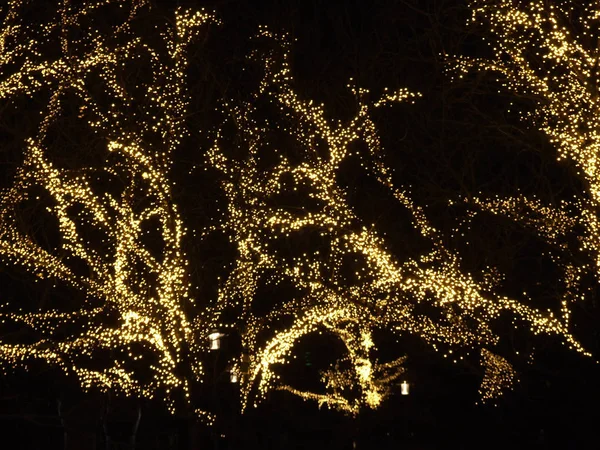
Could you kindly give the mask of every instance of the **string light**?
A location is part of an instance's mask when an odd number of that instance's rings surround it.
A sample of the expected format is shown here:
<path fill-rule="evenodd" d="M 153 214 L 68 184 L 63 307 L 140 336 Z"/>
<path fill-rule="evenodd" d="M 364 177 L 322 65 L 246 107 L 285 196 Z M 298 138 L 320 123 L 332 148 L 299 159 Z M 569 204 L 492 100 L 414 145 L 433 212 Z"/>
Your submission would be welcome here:
<path fill-rule="evenodd" d="M 600 229 L 596 211 L 600 201 L 600 168 L 598 158 L 600 143 L 597 87 L 600 76 L 598 46 L 596 33 L 600 20 L 600 9 L 594 1 L 585 6 L 563 1 L 554 2 L 532 1 L 519 5 L 507 0 L 491 2 L 472 1 L 472 22 L 486 24 L 493 37 L 494 59 L 457 58 L 453 67 L 459 79 L 474 69 L 501 74 L 498 80 L 506 89 L 519 94 L 525 94 L 537 102 L 534 111 L 522 114 L 522 118 L 543 132 L 556 149 L 558 160 L 572 165 L 583 182 L 585 195 L 578 199 L 564 200 L 557 206 L 542 204 L 538 199 L 521 196 L 517 198 L 482 198 L 474 200 L 480 208 L 496 214 L 505 215 L 533 229 L 546 240 L 566 251 L 565 236 L 576 232 L 582 251 L 594 260 L 586 265 L 575 265 L 561 261 L 568 275 L 571 293 L 567 299 L 568 305 L 576 300 L 579 282 L 583 273 L 589 271 L 598 275 L 600 264 Z M 562 309 L 565 321 L 570 313 L 568 306 Z"/>
<path fill-rule="evenodd" d="M 511 388 L 517 380 L 516 373 L 511 364 L 503 358 L 483 348 L 482 355 L 486 369 L 485 374 L 480 387 L 479 393 L 483 402 L 496 399 L 502 395 L 504 389 Z"/>
<path fill-rule="evenodd" d="M 199 354 L 191 325 L 183 310 L 193 306 L 187 279 L 187 260 L 181 244 L 186 230 L 171 196 L 171 182 L 168 178 L 173 150 L 178 147 L 185 134 L 181 118 L 185 115 L 188 100 L 185 85 L 187 60 L 186 49 L 202 25 L 217 22 L 210 13 L 177 9 L 174 22 L 157 31 L 164 47 L 157 51 L 131 26 L 138 11 L 148 7 L 144 0 L 130 2 L 105 0 L 77 6 L 66 0 L 61 2 L 55 16 L 35 28 L 22 19 L 29 2 L 16 0 L 8 4 L 0 37 L 0 65 L 13 71 L 0 82 L 0 97 L 3 101 L 26 97 L 50 98 L 42 111 L 37 132 L 24 142 L 24 160 L 11 187 L 2 193 L 0 208 L 0 256 L 5 262 L 24 267 L 41 279 L 56 280 L 81 292 L 85 299 L 80 311 L 41 310 L 33 312 L 17 312 L 9 303 L 2 314 L 3 324 L 13 323 L 33 329 L 40 338 L 32 345 L 0 344 L 0 356 L 8 367 L 25 367 L 32 357 L 44 360 L 77 377 L 83 389 L 95 388 L 150 398 L 160 396 L 172 411 L 178 398 L 188 402 L 190 380 L 182 377 L 179 365 Z M 100 167 L 85 167 L 77 171 L 60 168 L 48 156 L 50 130 L 67 113 L 64 104 L 75 97 L 78 101 L 81 126 L 106 138 L 105 164 Z M 53 201 L 47 211 L 55 217 L 61 238 L 59 249 L 47 250 L 18 228 L 18 209 L 41 187 Z M 124 84 L 120 74 L 146 57 L 152 70 L 133 88 Z M 104 34 L 88 24 L 100 10 L 104 16 L 111 7 L 125 19 Z M 102 231 L 106 250 L 100 251 L 81 234 L 86 227 Z M 144 233 L 155 231 L 163 243 L 160 254 L 144 245 Z M 103 349 L 111 354 L 103 368 L 91 368 L 85 360 L 94 360 Z M 125 185 L 120 192 L 109 188 L 99 192 L 100 183 L 107 185 L 116 177 Z M 89 275 L 78 275 L 69 263 L 75 259 L 86 265 Z M 133 371 L 133 362 L 148 358 L 143 376 Z M 201 361 L 192 361 L 197 377 L 203 376 Z M 71 333 L 67 331 L 70 324 L 80 324 L 81 330 Z M 58 47 L 53 55 L 46 46 L 54 41 Z M 144 89 L 144 98 L 133 96 L 138 89 Z M 104 90 L 100 95 L 95 92 L 100 82 Z M 71 28 L 81 31 L 77 36 L 70 33 Z"/>
<path fill-rule="evenodd" d="M 515 371 L 505 359 L 491 352 L 500 339 L 491 325 L 505 311 L 528 324 L 532 334 L 559 335 L 572 349 L 588 354 L 568 331 L 567 322 L 513 299 L 493 294 L 494 280 L 479 282 L 461 269 L 460 256 L 446 247 L 440 232 L 429 223 L 425 211 L 412 200 L 409 190 L 397 188 L 392 182 L 391 171 L 384 162 L 379 136 L 371 112 L 386 105 L 413 101 L 419 96 L 404 89 L 386 93 L 378 100 L 371 100 L 369 91 L 349 85 L 357 100 L 355 116 L 345 122 L 328 118 L 325 108 L 297 94 L 289 63 L 290 48 L 288 39 L 262 28 L 260 37 L 279 43 L 279 47 L 252 55 L 264 66 L 264 77 L 252 99 L 238 107 L 226 102 L 224 109 L 243 137 L 233 144 L 225 140 L 225 126 L 216 133 L 215 143 L 208 155 L 209 163 L 224 175 L 222 186 L 228 201 L 228 216 L 216 229 L 225 229 L 239 252 L 235 267 L 220 289 L 214 326 L 233 326 L 242 322 L 242 343 L 251 356 L 249 376 L 242 386 L 242 407 L 265 398 L 271 389 L 281 389 L 312 401 L 354 414 L 363 406 L 376 408 L 398 383 L 404 358 L 381 365 L 374 357 L 373 330 L 378 329 L 403 335 L 416 335 L 457 362 L 474 349 L 480 349 L 485 375 L 480 392 L 483 400 L 496 399 L 501 391 L 513 387 Z M 386 188 L 411 215 L 413 225 L 430 244 L 429 251 L 414 259 L 400 261 L 387 247 L 376 226 L 362 222 L 349 203 L 347 189 L 337 182 L 344 160 L 359 155 L 364 170 Z M 334 336 L 343 343 L 347 353 L 322 374 L 324 390 L 312 393 L 295 388 L 281 379 L 281 366 L 293 362 L 295 346 L 308 335 L 318 333 Z M 257 293 L 262 285 L 294 285 L 299 295 L 281 300 L 277 307 L 266 314 L 257 314 Z M 302 207 L 292 212 L 277 204 L 277 197 L 289 191 L 303 195 Z M 319 246 L 294 248 L 291 242 L 305 233 L 315 233 L 320 239 Z M 295 149 L 292 156 L 287 148 L 272 148 L 279 132 L 292 139 L 285 144 Z M 257 104 L 273 107 L 279 120 L 265 121 Z M 360 260 L 352 279 L 344 272 L 343 260 Z M 432 316 L 417 311 L 421 303 L 440 313 Z M 350 150 L 358 140 L 366 143 L 363 153 Z M 258 387 L 258 395 L 252 399 L 254 386 Z M 352 396 L 353 389 L 359 389 L 360 396 Z"/>
<path fill-rule="evenodd" d="M 529 230 L 548 244 L 549 256 L 562 273 L 563 293 L 560 297 L 560 317 L 550 326 L 560 334 L 566 335 L 571 325 L 571 312 L 574 304 L 585 298 L 589 288 L 583 281 L 588 273 L 598 280 L 600 273 L 600 231 L 597 211 L 600 204 L 600 169 L 598 157 L 600 148 L 598 83 L 600 79 L 598 32 L 600 21 L 600 8 L 597 2 L 582 4 L 566 1 L 541 1 L 516 2 L 509 0 L 497 0 L 493 1 L 471 0 L 472 17 L 470 22 L 486 27 L 490 34 L 492 58 L 455 57 L 450 70 L 455 78 L 461 78 L 474 71 L 493 73 L 497 82 L 509 91 L 533 100 L 534 110 L 520 113 L 521 119 L 544 133 L 557 152 L 557 160 L 574 168 L 583 188 L 580 196 L 549 204 L 533 196 L 520 195 L 509 197 L 481 195 L 466 202 L 476 207 L 470 214 L 467 224 L 481 211 L 509 218 Z M 508 362 L 485 353 L 483 358 L 489 362 L 483 385 L 488 384 L 487 376 L 498 377 L 493 373 L 508 370 Z M 590 355 L 568 337 L 566 344 L 571 348 Z M 497 395 L 496 390 L 491 388 L 482 397 Z"/>
<path fill-rule="evenodd" d="M 210 166 L 220 171 L 227 204 L 226 218 L 205 233 L 224 230 L 238 252 L 233 267 L 210 306 L 195 304 L 190 297 L 188 263 L 182 244 L 186 230 L 171 194 L 172 155 L 186 137 L 183 121 L 188 105 L 186 88 L 187 48 L 201 26 L 218 22 L 209 12 L 177 9 L 174 22 L 155 34 L 162 44 L 152 45 L 134 30 L 133 20 L 147 2 L 106 0 L 76 8 L 65 0 L 54 17 L 38 29 L 22 23 L 23 0 L 10 2 L 0 36 L 0 64 L 12 72 L 0 81 L 0 99 L 7 100 L 50 93 L 36 133 L 25 141 L 25 158 L 12 186 L 3 192 L 0 205 L 0 259 L 25 268 L 41 279 L 57 280 L 81 292 L 87 300 L 79 311 L 65 313 L 58 310 L 20 311 L 7 301 L 2 313 L 2 322 L 28 327 L 41 337 L 33 344 L 0 343 L 0 356 L 6 368 L 25 367 L 32 358 L 42 359 L 77 377 L 82 387 L 118 391 L 128 395 L 163 398 L 172 412 L 178 397 L 189 403 L 191 382 L 204 380 L 203 359 L 211 330 L 239 330 L 243 351 L 231 364 L 231 374 L 238 374 L 243 409 L 264 399 L 272 389 L 283 390 L 354 415 L 362 407 L 376 408 L 399 384 L 406 356 L 384 362 L 376 360 L 375 330 L 419 337 L 434 349 L 457 358 L 479 349 L 486 372 L 481 387 L 482 399 L 492 399 L 515 382 L 515 371 L 506 360 L 492 352 L 499 339 L 491 325 L 505 311 L 528 323 L 533 334 L 559 335 L 574 350 L 587 353 L 568 331 L 568 313 L 559 318 L 493 292 L 493 281 L 480 282 L 461 269 L 460 256 L 446 247 L 439 231 L 429 222 L 425 209 L 415 203 L 408 189 L 399 189 L 392 181 L 392 170 L 386 166 L 372 111 L 392 105 L 413 102 L 419 95 L 404 89 L 386 91 L 374 101 L 369 91 L 349 83 L 358 104 L 353 118 L 343 121 L 330 118 L 326 108 L 298 95 L 289 65 L 289 39 L 261 27 L 258 37 L 272 43 L 271 49 L 251 54 L 264 68 L 264 77 L 250 100 L 244 104 L 224 103 L 224 113 L 235 123 L 240 139 L 228 144 L 225 122 L 205 155 Z M 414 260 L 394 256 L 374 224 L 364 223 L 349 204 L 347 189 L 338 182 L 343 165 L 351 156 L 360 158 L 363 169 L 383 186 L 411 216 L 413 226 L 429 243 L 429 249 Z M 107 139 L 104 165 L 72 170 L 61 168 L 49 158 L 49 131 L 65 113 L 66 95 L 74 95 L 80 103 L 79 117 L 89 130 Z M 321 375 L 323 389 L 317 392 L 301 391 L 282 379 L 281 366 L 292 362 L 300 340 L 317 332 L 339 341 L 345 350 Z M 57 252 L 43 248 L 17 225 L 19 206 L 41 188 L 53 201 L 48 210 L 56 219 L 61 238 Z M 111 6 L 129 9 L 125 19 L 107 33 L 80 24 L 101 8 Z M 277 299 L 277 306 L 259 314 L 257 291 L 261 285 L 291 284 L 299 295 Z M 121 74 L 145 57 L 151 69 L 132 90 L 123 84 Z M 80 230 L 87 227 L 103 231 L 107 250 L 98 251 Z M 91 368 L 83 362 L 103 350 L 112 352 L 106 368 Z M 290 193 L 302 196 L 302 206 L 292 211 L 277 202 L 278 196 Z M 146 247 L 143 237 L 149 226 L 162 238 L 160 252 Z M 321 242 L 296 250 L 290 242 L 307 233 L 316 233 Z M 139 377 L 131 363 L 148 357 L 152 377 Z M 123 188 L 98 190 L 98 180 L 120 178 Z M 75 257 L 88 267 L 89 276 L 77 275 L 68 260 Z M 57 41 L 59 58 L 45 55 L 43 43 Z M 276 119 L 264 118 L 258 106 L 266 103 L 275 110 Z M 275 145 L 274 132 L 286 135 L 292 148 Z M 76 322 L 82 329 L 57 339 L 58 333 Z M 101 79 L 104 89 L 100 97 L 91 86 L 92 77 Z M 70 26 L 86 31 L 76 38 L 65 32 Z M 197 409 L 197 414 L 212 424 L 214 415 Z M 567 227 L 560 211 L 547 215 Z M 438 313 L 433 316 L 418 311 L 421 304 Z M 355 261 L 351 277 L 345 269 L 347 260 Z M 354 150 L 353 143 L 363 141 L 365 150 Z M 584 220 L 591 231 L 593 221 L 590 214 Z M 548 237 L 561 228 L 546 228 Z M 591 238 L 583 244 L 593 252 Z M 275 150 L 275 161 L 269 160 L 269 151 Z"/>

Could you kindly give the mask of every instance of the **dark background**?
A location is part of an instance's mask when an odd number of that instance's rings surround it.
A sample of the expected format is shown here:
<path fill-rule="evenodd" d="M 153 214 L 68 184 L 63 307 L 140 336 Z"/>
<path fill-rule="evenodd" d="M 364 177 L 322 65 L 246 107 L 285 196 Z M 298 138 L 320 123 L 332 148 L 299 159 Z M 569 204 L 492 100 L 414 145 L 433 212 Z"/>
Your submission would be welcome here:
<path fill-rule="evenodd" d="M 252 74 L 242 73 L 259 23 L 287 32 L 296 40 L 293 45 L 293 72 L 300 95 L 326 104 L 331 117 L 350 117 L 355 101 L 345 87 L 350 77 L 376 94 L 385 88 L 407 87 L 424 95 L 414 104 L 385 108 L 376 117 L 389 166 L 394 167 L 397 186 L 410 186 L 416 202 L 424 207 L 436 226 L 448 235 L 448 246 L 460 252 L 466 270 L 476 272 L 488 264 L 507 274 L 501 290 L 507 295 L 527 289 L 539 303 L 555 308 L 560 289 L 556 282 L 556 268 L 544 253 L 543 243 L 531 233 L 507 219 L 483 215 L 469 237 L 470 246 L 450 233 L 463 212 L 447 205 L 449 201 L 481 194 L 534 194 L 550 204 L 584 194 L 570 165 L 558 162 L 546 138 L 506 111 L 511 101 L 524 111 L 534 107 L 531 99 L 516 97 L 498 88 L 491 75 L 476 74 L 458 82 L 451 82 L 443 55 L 491 56 L 482 39 L 486 30 L 465 25 L 470 14 L 464 1 L 439 0 L 373 1 L 262 0 L 258 2 L 222 1 L 153 2 L 152 14 L 168 16 L 176 5 L 214 9 L 224 25 L 212 28 L 192 54 L 190 70 L 191 113 L 189 119 L 190 139 L 174 158 L 175 200 L 182 206 L 185 222 L 197 230 L 223 212 L 218 185 L 210 173 L 201 177 L 187 172 L 191 164 L 202 164 L 202 151 L 210 142 L 208 131 L 219 123 L 214 111 L 222 97 L 244 100 L 253 82 Z M 478 368 L 452 364 L 413 337 L 399 342 L 409 355 L 406 365 L 412 393 L 407 397 L 395 395 L 375 411 L 363 411 L 356 419 L 332 412 L 284 393 L 273 393 L 266 402 L 239 416 L 235 386 L 229 385 L 222 360 L 217 353 L 207 363 L 213 374 L 202 392 L 220 420 L 210 429 L 185 416 L 169 416 L 158 403 L 110 397 L 104 394 L 81 394 L 69 380 L 45 366 L 32 364 L 28 372 L 8 373 L 0 378 L 0 448 L 62 449 L 66 439 L 72 448 L 134 448 L 129 442 L 136 419 L 141 411 L 135 449 L 239 448 L 420 449 L 451 448 L 594 448 L 597 444 L 598 365 L 591 359 L 568 353 L 557 340 L 520 334 L 506 321 L 503 345 L 535 353 L 533 361 L 514 361 L 521 381 L 495 405 L 478 405 L 477 389 L 483 372 Z M 369 223 L 375 222 L 399 257 L 419 250 L 406 216 L 373 186 L 350 168 L 343 179 L 357 213 Z M 221 238 L 200 244 L 190 241 L 189 251 L 193 281 L 198 298 L 210 298 L 216 293 L 216 277 L 222 274 L 233 254 Z M 573 313 L 576 337 L 597 357 L 599 340 L 596 286 L 591 283 L 589 296 Z M 2 119 L 2 186 L 8 185 L 19 160 L 19 138 L 28 134 L 27 125 L 9 116 Z M 39 293 L 11 266 L 2 266 L 2 289 L 36 297 Z M 319 354 L 328 350 L 307 344 L 302 369 L 294 376 L 301 377 L 319 367 Z M 223 354 L 235 349 L 235 341 L 224 339 Z"/>

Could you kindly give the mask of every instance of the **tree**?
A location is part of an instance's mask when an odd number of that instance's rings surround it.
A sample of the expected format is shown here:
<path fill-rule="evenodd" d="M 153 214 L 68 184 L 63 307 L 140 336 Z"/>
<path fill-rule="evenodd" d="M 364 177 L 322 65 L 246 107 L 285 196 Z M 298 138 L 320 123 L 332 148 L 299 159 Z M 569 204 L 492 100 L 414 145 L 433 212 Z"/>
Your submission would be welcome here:
<path fill-rule="evenodd" d="M 41 359 L 76 377 L 81 388 L 118 392 L 128 396 L 164 399 L 172 412 L 179 403 L 203 416 L 212 416 L 192 403 L 192 386 L 206 379 L 207 337 L 214 329 L 240 335 L 240 347 L 231 354 L 231 371 L 240 375 L 243 408 L 264 399 L 270 390 L 283 390 L 355 415 L 361 406 L 376 408 L 392 391 L 403 371 L 404 354 L 379 359 L 376 341 L 381 334 L 415 336 L 457 362 L 479 359 L 486 372 L 480 389 L 483 400 L 495 399 L 514 383 L 515 369 L 496 349 L 500 337 L 495 325 L 506 313 L 528 325 L 528 333 L 557 336 L 573 349 L 587 354 L 570 332 L 566 321 L 496 291 L 494 272 L 469 274 L 445 233 L 433 225 L 426 208 L 414 199 L 409 185 L 401 187 L 384 158 L 375 113 L 394 104 L 418 101 L 419 95 L 402 88 L 374 95 L 350 81 L 355 108 L 349 119 L 332 119 L 328 108 L 300 95 L 291 72 L 289 39 L 262 27 L 256 40 L 251 67 L 262 66 L 260 80 L 237 99 L 224 99 L 221 125 L 213 135 L 213 145 L 205 153 L 206 165 L 217 172 L 224 194 L 223 219 L 185 236 L 186 227 L 172 193 L 174 153 L 186 140 L 188 49 L 202 26 L 218 22 L 210 13 L 177 9 L 171 21 L 148 15 L 146 1 L 100 2 L 79 8 L 64 1 L 50 19 L 32 13 L 26 1 L 13 1 L 6 13 L 2 36 L 2 65 L 7 75 L 0 84 L 0 97 L 15 105 L 26 96 L 40 98 L 41 115 L 24 145 L 24 158 L 11 186 L 3 192 L 0 231 L 0 257 L 10 266 L 22 266 L 37 278 L 70 287 L 80 299 L 61 304 L 38 301 L 22 310 L 15 297 L 6 302 L 3 325 L 27 331 L 14 337 L 4 336 L 0 354 L 8 368 L 27 367 L 32 359 Z M 373 185 L 405 214 L 420 241 L 400 255 L 390 249 L 383 234 L 357 214 L 344 178 L 350 173 Z M 189 265 L 184 249 L 186 239 L 199 238 L 224 232 L 235 250 L 235 259 L 215 298 L 191 301 Z M 318 385 L 303 385 L 287 370 L 302 345 L 314 337 L 331 348 Z M 78 152 L 72 138 L 83 136 L 86 149 L 77 166 L 69 152 Z M 68 118 L 90 133 L 63 133 Z M 44 212 L 41 234 L 22 217 L 40 216 Z M 27 13 L 43 23 L 25 27 Z"/>
<path fill-rule="evenodd" d="M 215 21 L 209 13 L 177 10 L 173 24 L 164 25 L 159 38 L 150 43 L 136 35 L 134 18 L 145 2 L 98 2 L 80 8 L 64 1 L 49 21 L 30 28 L 24 20 L 31 11 L 28 2 L 12 1 L 6 13 L 2 38 L 3 67 L 17 67 L 1 84 L 2 97 L 6 102 L 34 95 L 45 99 L 35 133 L 24 142 L 24 158 L 12 186 L 2 193 L 1 251 L 3 260 L 26 268 L 38 278 L 63 284 L 81 293 L 81 304 L 35 305 L 29 310 L 13 306 L 2 315 L 5 323 L 15 323 L 30 329 L 29 344 L 5 343 L 2 347 L 3 361 L 10 366 L 25 366 L 34 357 L 59 366 L 66 374 L 73 374 L 85 390 L 93 386 L 140 397 L 164 396 L 171 410 L 178 395 L 182 401 L 189 395 L 190 376 L 201 376 L 203 367 L 194 358 L 196 341 L 191 337 L 195 333 L 184 310 L 192 303 L 188 293 L 187 264 L 181 244 L 185 230 L 171 196 L 168 175 L 172 154 L 185 134 L 182 124 L 187 102 L 185 90 L 186 49 L 201 27 Z M 83 165 L 75 168 L 52 161 L 50 148 L 65 145 L 67 151 L 81 152 L 60 139 L 65 117 L 75 112 L 78 126 L 88 130 Z M 50 217 L 44 226 L 46 235 L 55 230 L 60 238 L 48 246 L 19 226 L 19 213 L 29 201 L 41 201 Z M 94 23 L 102 9 L 120 21 L 104 30 Z M 180 375 L 184 358 L 194 368 Z"/>
<path fill-rule="evenodd" d="M 362 403 L 375 408 L 387 392 L 382 381 L 390 382 L 398 377 L 382 370 L 399 365 L 402 358 L 381 366 L 368 360 L 374 329 L 418 336 L 432 346 L 449 352 L 479 350 L 486 371 L 480 392 L 484 400 L 494 399 L 514 382 L 514 369 L 506 360 L 490 351 L 499 340 L 493 329 L 493 323 L 505 311 L 528 324 L 534 334 L 554 334 L 562 337 L 571 348 L 587 354 L 561 321 L 514 299 L 496 294 L 490 278 L 472 276 L 461 269 L 460 256 L 445 244 L 446 239 L 430 223 L 423 208 L 415 204 L 408 189 L 395 188 L 390 169 L 384 165 L 372 111 L 387 104 L 416 97 L 406 90 L 384 94 L 380 100 L 369 100 L 369 91 L 351 86 L 356 99 L 356 115 L 347 121 L 327 120 L 325 107 L 301 98 L 294 90 L 290 67 L 286 57 L 289 53 L 284 40 L 279 58 L 271 51 L 264 56 L 265 76 L 257 93 L 242 107 L 233 107 L 230 112 L 242 137 L 232 154 L 243 158 L 227 157 L 219 141 L 209 154 L 212 163 L 221 169 L 228 178 L 224 183 L 230 207 L 224 227 L 240 250 L 235 268 L 221 291 L 220 309 L 238 308 L 239 312 L 226 315 L 243 322 L 242 340 L 251 355 L 250 381 L 259 377 L 259 399 L 271 385 L 354 413 Z M 376 230 L 376 225 L 362 223 L 348 202 L 348 193 L 339 182 L 346 160 L 358 156 L 363 170 L 410 214 L 412 225 L 424 239 L 424 245 L 416 255 L 395 255 L 386 248 L 385 240 Z M 300 338 L 320 329 L 336 336 L 344 343 L 348 353 L 333 364 L 339 372 L 324 372 L 322 380 L 330 390 L 325 393 L 303 392 L 281 383 L 271 365 L 284 362 Z M 261 311 L 257 293 L 262 282 L 268 285 L 290 284 L 298 290 L 297 295 Z M 343 387 L 359 385 L 363 390 L 354 403 L 340 395 Z M 273 115 L 256 113 L 263 106 L 276 109 Z M 247 400 L 251 387 L 250 383 L 243 392 Z M 418 309 L 424 304 L 428 305 L 425 314 Z"/>
<path fill-rule="evenodd" d="M 515 196 L 475 196 L 467 202 L 475 207 L 472 216 L 487 213 L 505 217 L 532 232 L 548 245 L 550 256 L 561 272 L 560 321 L 565 330 L 573 326 L 571 317 L 574 305 L 593 297 L 598 281 L 598 227 L 597 210 L 598 204 L 597 131 L 598 37 L 598 20 L 600 12 L 594 2 L 522 2 L 496 1 L 492 2 L 474 1 L 469 3 L 473 11 L 472 22 L 486 28 L 491 36 L 491 57 L 457 57 L 451 64 L 455 78 L 462 78 L 474 71 L 491 73 L 505 91 L 514 94 L 513 100 L 515 113 L 529 126 L 543 134 L 555 152 L 554 156 L 568 171 L 574 182 L 569 190 L 539 197 L 522 193 Z"/>

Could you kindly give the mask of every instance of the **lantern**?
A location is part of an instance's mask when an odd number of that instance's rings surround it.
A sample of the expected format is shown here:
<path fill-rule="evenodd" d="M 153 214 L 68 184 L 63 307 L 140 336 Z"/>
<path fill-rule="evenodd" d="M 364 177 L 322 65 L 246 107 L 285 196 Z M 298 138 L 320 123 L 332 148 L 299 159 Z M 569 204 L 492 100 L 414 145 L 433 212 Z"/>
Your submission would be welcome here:
<path fill-rule="evenodd" d="M 401 384 L 401 395 L 409 395 L 409 388 L 410 386 L 408 382 L 407 381 L 403 381 Z"/>
<path fill-rule="evenodd" d="M 210 350 L 218 350 L 220 347 L 220 338 L 225 335 L 215 330 L 208 335 L 208 337 L 210 345 Z"/>
<path fill-rule="evenodd" d="M 233 383 L 237 383 L 239 378 L 238 377 L 237 369 L 233 368 L 230 370 L 230 382 Z"/>

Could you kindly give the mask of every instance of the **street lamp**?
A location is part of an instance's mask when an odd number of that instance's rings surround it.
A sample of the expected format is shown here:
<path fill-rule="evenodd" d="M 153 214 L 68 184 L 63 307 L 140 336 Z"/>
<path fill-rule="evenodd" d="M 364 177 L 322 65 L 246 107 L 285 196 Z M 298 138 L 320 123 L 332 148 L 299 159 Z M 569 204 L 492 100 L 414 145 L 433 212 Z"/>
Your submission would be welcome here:
<path fill-rule="evenodd" d="M 213 330 L 208 336 L 209 341 L 210 345 L 210 350 L 218 350 L 220 347 L 220 338 L 224 336 L 224 334 L 220 333 L 216 330 Z"/>
<path fill-rule="evenodd" d="M 401 395 L 409 395 L 409 388 L 410 386 L 408 382 L 407 381 L 403 381 L 401 384 Z"/>

